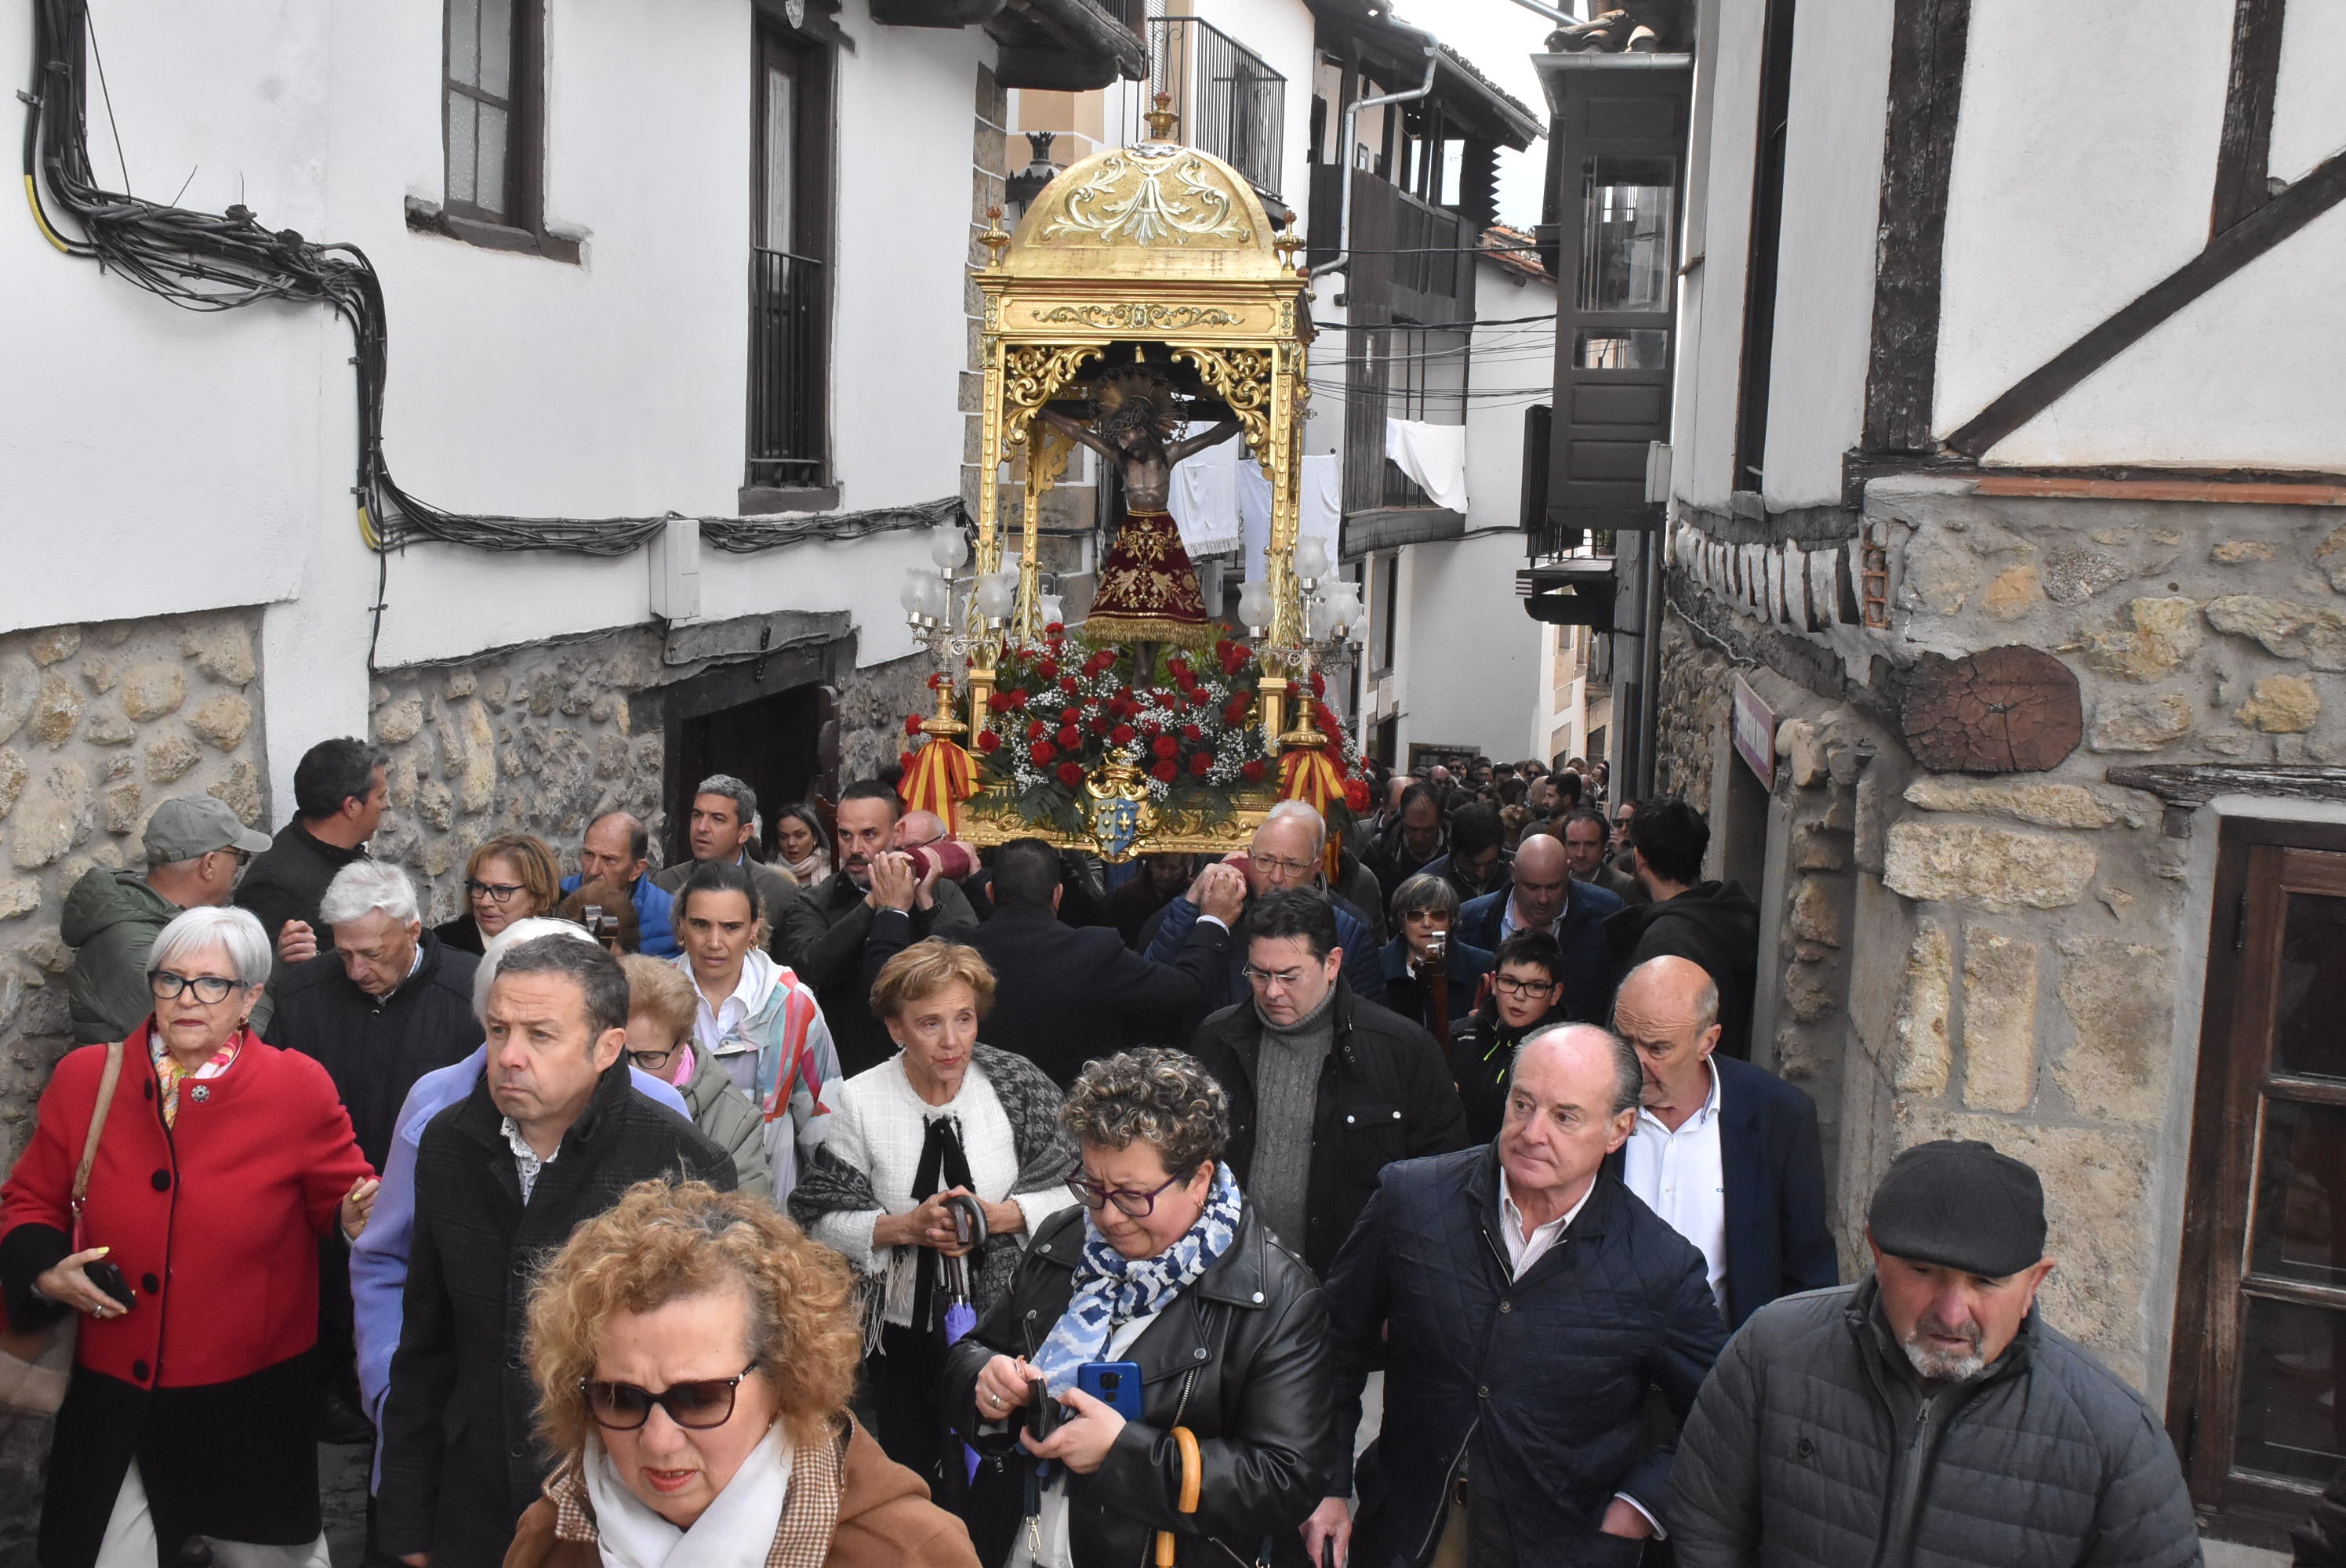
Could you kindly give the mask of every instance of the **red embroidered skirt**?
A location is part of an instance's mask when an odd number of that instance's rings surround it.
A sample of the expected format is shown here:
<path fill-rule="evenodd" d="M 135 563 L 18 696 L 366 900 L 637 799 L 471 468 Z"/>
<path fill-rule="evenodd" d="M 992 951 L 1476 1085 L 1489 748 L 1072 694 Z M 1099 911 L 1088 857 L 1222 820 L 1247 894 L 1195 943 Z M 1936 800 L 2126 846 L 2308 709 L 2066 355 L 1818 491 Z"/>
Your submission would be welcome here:
<path fill-rule="evenodd" d="M 1210 647 L 1216 632 L 1206 613 L 1196 571 L 1181 542 L 1174 518 L 1168 514 L 1135 512 L 1127 517 L 1100 572 L 1098 591 L 1083 626 L 1086 639 L 1096 644 L 1163 642 L 1195 647 Z"/>

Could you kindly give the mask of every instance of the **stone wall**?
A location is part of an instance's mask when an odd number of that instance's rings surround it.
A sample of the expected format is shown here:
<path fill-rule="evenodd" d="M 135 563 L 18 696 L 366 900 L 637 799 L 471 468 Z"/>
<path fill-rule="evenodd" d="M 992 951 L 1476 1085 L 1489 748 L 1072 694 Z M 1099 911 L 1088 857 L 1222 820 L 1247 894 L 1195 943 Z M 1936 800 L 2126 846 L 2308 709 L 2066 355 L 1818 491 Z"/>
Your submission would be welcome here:
<path fill-rule="evenodd" d="M 57 932 L 65 895 L 90 868 L 141 865 L 144 822 L 158 801 L 183 794 L 209 793 L 229 803 L 245 822 L 266 830 L 264 749 L 259 714 L 258 611 L 237 611 L 42 628 L 0 636 L 0 1172 L 13 1166 L 55 1063 L 69 1046 L 65 975 L 71 958 Z M 0 1411 L 0 1566 L 30 1568 L 39 1475 L 46 1459 L 51 1422 Z M 50 1364 L 66 1365 L 69 1335 L 49 1351 Z"/>
<path fill-rule="evenodd" d="M 0 636 L 0 1170 L 12 1164 L 52 1066 L 67 1044 L 66 972 L 71 958 L 57 932 L 65 895 L 90 868 L 142 865 L 141 833 L 155 805 L 170 797 L 205 792 L 226 801 L 245 822 L 268 830 L 263 739 L 260 720 L 257 611 L 240 611 L 52 627 Z"/>
<path fill-rule="evenodd" d="M 1671 598 L 1688 624 L 1669 626 L 1664 651 L 1661 777 L 1696 800 L 1722 804 L 1724 689 L 1739 667 L 1780 713 L 1773 854 L 1763 900 L 1774 948 L 1762 958 L 1762 1050 L 1819 1097 L 1837 1147 L 1844 1262 L 1860 1265 L 1864 1198 L 1896 1150 L 1937 1136 L 1981 1137 L 2037 1166 L 2046 1185 L 2058 1269 L 2045 1296 L 2048 1316 L 2146 1388 L 2164 1380 L 2193 1072 L 2189 1006 L 2206 952 L 2207 892 L 2188 881 L 2189 839 L 2168 836 L 2158 799 L 2107 782 L 2111 767 L 2165 762 L 2334 762 L 2346 756 L 2335 675 L 2346 660 L 2346 509 L 1982 496 L 1962 480 L 1894 480 L 1870 485 L 1862 524 L 1889 568 L 1883 626 L 1862 624 L 1859 541 L 1818 546 L 1727 544 L 1684 522 L 1674 537 Z M 1918 768 L 1894 731 L 1898 683 L 1923 657 L 2018 644 L 2053 652 L 2079 679 L 2084 742 L 2050 770 L 1997 776 L 1933 775 Z"/>
<path fill-rule="evenodd" d="M 385 672 L 372 689 L 372 737 L 391 751 L 390 807 L 372 845 L 376 856 L 407 867 L 416 878 L 431 921 L 451 919 L 463 909 L 462 871 L 473 849 L 499 833 L 527 832 L 545 840 L 573 872 L 586 826 L 604 811 L 626 809 L 648 823 L 657 848 L 666 829 L 665 735 L 656 720 L 658 687 L 702 675 L 719 661 L 664 662 L 664 636 L 652 627 L 631 627 L 574 642 L 509 650 L 449 665 Z M 857 670 L 849 642 L 834 663 L 842 781 L 872 776 L 898 759 L 907 712 L 926 710 L 926 666 L 920 655 Z"/>

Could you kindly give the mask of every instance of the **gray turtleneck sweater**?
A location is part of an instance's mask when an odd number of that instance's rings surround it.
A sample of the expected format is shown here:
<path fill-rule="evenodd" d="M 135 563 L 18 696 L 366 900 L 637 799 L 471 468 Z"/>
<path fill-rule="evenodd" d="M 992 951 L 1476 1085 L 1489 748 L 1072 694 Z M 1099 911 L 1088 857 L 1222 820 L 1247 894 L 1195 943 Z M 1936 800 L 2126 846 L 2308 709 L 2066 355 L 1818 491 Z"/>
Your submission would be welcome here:
<path fill-rule="evenodd" d="M 1256 1069 L 1256 1119 L 1253 1156 L 1246 1195 L 1274 1235 L 1300 1254 L 1304 1248 L 1318 1089 L 1323 1064 L 1332 1046 L 1334 990 L 1333 986 L 1317 1009 L 1290 1025 L 1275 1023 L 1256 1009 L 1262 1034 Z"/>

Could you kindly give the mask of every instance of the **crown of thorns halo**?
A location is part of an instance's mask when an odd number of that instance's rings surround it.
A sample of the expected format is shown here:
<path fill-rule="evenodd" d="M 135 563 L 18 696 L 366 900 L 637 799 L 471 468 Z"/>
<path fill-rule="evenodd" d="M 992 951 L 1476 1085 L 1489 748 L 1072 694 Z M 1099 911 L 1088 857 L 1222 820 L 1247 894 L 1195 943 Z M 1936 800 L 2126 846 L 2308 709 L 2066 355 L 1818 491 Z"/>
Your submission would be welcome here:
<path fill-rule="evenodd" d="M 1103 433 L 1145 425 L 1160 438 L 1170 437 L 1183 422 L 1176 404 L 1176 392 L 1169 380 L 1148 371 L 1126 370 L 1106 376 L 1090 387 L 1090 401 L 1098 426 Z"/>

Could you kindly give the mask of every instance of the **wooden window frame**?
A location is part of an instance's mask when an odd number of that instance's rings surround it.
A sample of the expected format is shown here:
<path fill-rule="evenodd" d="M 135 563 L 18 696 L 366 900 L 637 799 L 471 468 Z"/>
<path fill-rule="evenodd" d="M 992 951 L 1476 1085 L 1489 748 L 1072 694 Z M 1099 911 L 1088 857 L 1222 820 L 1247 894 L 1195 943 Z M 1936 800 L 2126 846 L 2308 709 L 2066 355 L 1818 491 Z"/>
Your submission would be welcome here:
<path fill-rule="evenodd" d="M 836 298 L 837 46 L 811 27 L 795 27 L 761 6 L 756 12 L 751 55 L 750 199 L 753 260 L 767 239 L 762 229 L 767 202 L 765 150 L 766 79 L 770 59 L 777 50 L 793 54 L 799 91 L 794 152 L 793 254 L 812 258 L 819 265 L 821 296 L 813 311 L 820 402 L 816 416 L 820 469 L 810 483 L 782 484 L 762 482 L 750 468 L 756 442 L 758 347 L 753 319 L 745 379 L 743 479 L 736 502 L 742 514 L 834 509 L 842 503 L 832 445 L 832 319 Z"/>
<path fill-rule="evenodd" d="M 545 222 L 546 100 L 545 0 L 512 0 L 514 25 L 511 97 L 505 106 L 507 115 L 507 211 L 496 215 L 473 202 L 454 200 L 447 195 L 448 106 L 452 93 L 494 102 L 473 85 L 455 82 L 449 72 L 453 62 L 451 5 L 443 0 L 443 49 L 440 98 L 443 158 L 443 197 L 437 205 L 411 197 L 405 204 L 406 225 L 411 230 L 435 234 L 484 249 L 533 255 L 576 265 L 581 258 L 579 239 L 549 231 Z"/>
<path fill-rule="evenodd" d="M 2287 1553 L 2290 1530 L 2302 1523 L 2320 1487 L 2267 1480 L 2233 1470 L 2241 1328 L 2238 1292 L 2246 1272 L 2256 1177 L 2252 1133 L 2268 1078 L 2263 1059 L 2234 1052 L 2233 1037 L 2244 1016 L 2245 986 L 2272 958 L 2266 946 L 2280 940 L 2286 890 L 2279 876 L 2251 877 L 2290 850 L 2346 854 L 2346 826 L 2278 819 L 2230 818 L 2222 823 L 2213 894 L 2175 1313 L 2172 1328 L 2166 1420 L 2184 1466 L 2205 1535 Z M 2346 1100 L 2346 1084 L 2290 1078 L 2270 1080 L 2291 1092 L 2304 1087 L 2319 1098 Z"/>

